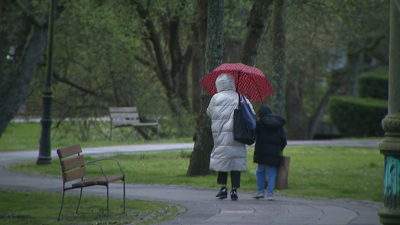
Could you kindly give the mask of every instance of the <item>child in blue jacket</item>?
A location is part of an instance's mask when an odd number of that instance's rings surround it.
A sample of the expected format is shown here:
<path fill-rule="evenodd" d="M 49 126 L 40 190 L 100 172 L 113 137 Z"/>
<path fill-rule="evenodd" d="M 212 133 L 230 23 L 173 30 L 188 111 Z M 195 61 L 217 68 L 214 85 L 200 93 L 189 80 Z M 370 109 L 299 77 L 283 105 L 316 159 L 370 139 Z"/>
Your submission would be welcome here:
<path fill-rule="evenodd" d="M 258 119 L 256 122 L 256 140 L 254 156 L 254 163 L 258 163 L 257 176 L 257 186 L 258 192 L 252 197 L 257 199 L 264 198 L 265 180 L 266 171 L 268 167 L 268 179 L 267 194 L 268 200 L 273 201 L 274 199 L 274 190 L 277 166 L 279 167 L 283 150 L 287 144 L 287 135 L 283 126 L 285 125 L 286 121 L 283 117 L 273 114 L 272 110 L 266 103 L 260 107 L 258 114 Z"/>

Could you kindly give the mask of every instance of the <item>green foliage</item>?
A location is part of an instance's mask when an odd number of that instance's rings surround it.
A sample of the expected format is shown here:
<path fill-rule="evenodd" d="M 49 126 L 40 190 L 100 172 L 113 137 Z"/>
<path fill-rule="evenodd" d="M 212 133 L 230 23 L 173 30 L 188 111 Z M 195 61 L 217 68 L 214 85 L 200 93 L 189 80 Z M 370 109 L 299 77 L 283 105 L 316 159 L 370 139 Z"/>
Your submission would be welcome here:
<path fill-rule="evenodd" d="M 192 138 L 195 131 L 196 126 L 195 119 L 195 115 L 185 114 L 186 115 L 179 116 L 179 117 L 171 115 L 167 118 L 163 117 L 159 119 L 160 124 L 163 124 L 163 127 L 160 126 L 160 130 L 164 133 L 170 138 L 181 138 L 188 137 Z"/>
<path fill-rule="evenodd" d="M 0 190 L 0 212 L 11 216 L 0 219 L 0 224 L 22 224 L 92 224 L 125 224 L 140 221 L 140 224 L 149 224 L 163 221 L 171 219 L 177 211 L 177 207 L 160 203 L 140 200 L 126 200 L 126 212 L 122 215 L 123 205 L 122 199 L 116 199 L 110 198 L 110 217 L 107 219 L 107 205 L 106 198 L 100 197 L 84 196 L 78 213 L 75 212 L 79 197 L 74 195 L 66 195 L 60 221 L 57 220 L 62 198 L 62 194 L 48 193 L 20 192 L 5 190 Z M 146 216 L 154 213 L 156 216 L 148 220 L 143 220 Z M 165 213 L 160 213 L 161 209 Z"/>
<path fill-rule="evenodd" d="M 368 98 L 340 97 L 331 97 L 329 104 L 330 119 L 332 123 L 343 136 L 350 137 L 358 137 L 379 136 L 383 136 L 383 130 L 381 124 L 381 122 L 387 113 L 387 101 L 383 100 Z"/>
<path fill-rule="evenodd" d="M 179 158 L 189 158 L 189 160 L 191 156 L 191 152 L 187 151 L 184 151 L 182 149 L 179 155 Z"/>
<path fill-rule="evenodd" d="M 346 61 L 347 54 L 363 47 L 374 46 L 374 52 L 382 52 L 385 57 L 388 53 L 389 0 L 358 1 L 356 5 L 351 1 L 332 1 L 328 0 L 316 1 L 293 1 L 289 0 L 287 6 L 286 27 L 287 31 L 286 36 L 287 45 L 286 54 L 286 81 L 287 95 L 294 92 L 301 102 L 303 119 L 302 124 L 308 124 L 307 119 L 315 114 L 322 98 L 335 78 L 333 71 L 340 70 L 346 70 L 348 61 Z M 257 65 L 271 81 L 273 65 L 270 44 L 264 44 Z M 366 54 L 365 59 L 375 58 L 375 66 L 383 65 L 387 67 L 386 62 L 379 60 L 376 54 Z M 349 49 L 351 41 L 356 43 L 356 49 Z M 269 30 L 266 39 L 270 40 L 272 34 Z M 365 63 L 363 68 L 369 68 L 373 65 Z M 374 42 L 381 36 L 380 42 Z"/>
<path fill-rule="evenodd" d="M 183 111 L 184 124 L 182 119 L 172 115 L 165 90 L 157 76 L 157 63 L 144 26 L 144 22 L 137 13 L 135 4 L 128 2 L 108 0 L 99 1 L 85 0 L 78 0 L 64 3 L 64 11 L 60 14 L 56 25 L 54 49 L 54 70 L 55 74 L 54 87 L 53 117 L 62 123 L 54 122 L 54 138 L 59 141 L 72 139 L 81 142 L 108 140 L 109 132 L 109 125 L 100 121 L 108 116 L 108 107 L 117 106 L 136 106 L 141 115 L 153 114 L 161 118 L 160 133 L 163 138 L 179 138 L 192 136 L 195 125 L 189 123 L 188 118 L 193 119 L 191 115 L 187 116 Z M 137 1 L 148 8 L 150 16 L 158 30 L 166 27 L 164 23 L 178 15 L 182 23 L 180 27 L 182 34 L 182 49 L 191 43 L 190 22 L 195 22 L 196 15 L 193 2 L 161 0 L 150 4 L 145 1 Z M 27 101 L 40 102 L 44 83 L 45 67 L 40 67 L 30 87 L 30 94 Z M 132 128 L 115 129 L 114 139 L 121 142 L 132 139 Z M 156 141 L 156 133 L 145 127 L 141 130 Z M 165 49 L 165 58 L 169 58 L 167 48 L 169 43 L 166 37 L 162 44 Z M 138 141 L 145 140 L 138 132 L 136 136 Z M 172 63 L 167 60 L 167 64 Z"/>
<path fill-rule="evenodd" d="M 243 39 L 246 31 L 246 21 L 249 16 L 250 11 L 252 7 L 253 1 L 234 0 L 234 1 L 225 1 L 224 18 L 224 37 L 228 40 L 236 39 L 241 40 Z"/>
<path fill-rule="evenodd" d="M 295 196 L 309 198 L 325 198 L 332 199 L 339 198 L 373 200 L 383 202 L 382 190 L 384 159 L 379 150 L 360 148 L 326 147 L 286 147 L 283 154 L 291 157 L 290 174 L 290 189 L 284 190 L 276 190 L 277 195 Z M 139 184 L 155 184 L 201 187 L 218 190 L 219 186 L 216 182 L 217 172 L 207 176 L 190 177 L 186 176 L 189 159 L 181 157 L 182 152 L 160 152 L 156 153 L 122 154 L 112 156 L 120 161 L 129 182 Z M 60 176 L 60 166 L 55 158 L 52 165 L 38 166 L 33 162 L 28 162 L 12 164 L 9 169 L 13 171 L 26 173 L 31 175 L 46 174 Z M 253 161 L 254 149 L 250 148 L 247 152 L 247 170 L 242 172 L 240 191 L 256 191 L 256 176 L 253 172 L 258 167 Z M 108 173 L 117 173 L 120 169 L 111 162 L 104 162 Z M 87 176 L 94 176 L 99 175 L 93 170 L 89 170 Z M 86 157 L 87 161 L 95 158 Z"/>
<path fill-rule="evenodd" d="M 377 72 L 373 72 L 362 74 L 357 78 L 358 89 L 358 93 L 360 98 L 374 98 L 386 100 L 388 99 L 388 71 L 379 71 Z"/>

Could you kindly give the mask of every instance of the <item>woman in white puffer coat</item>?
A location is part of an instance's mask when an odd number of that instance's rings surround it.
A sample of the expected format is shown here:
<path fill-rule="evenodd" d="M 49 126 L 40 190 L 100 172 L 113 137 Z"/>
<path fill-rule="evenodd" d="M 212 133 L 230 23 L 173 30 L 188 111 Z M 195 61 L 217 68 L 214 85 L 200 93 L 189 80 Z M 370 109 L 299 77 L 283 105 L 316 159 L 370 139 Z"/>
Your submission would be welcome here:
<path fill-rule="evenodd" d="M 246 170 L 247 163 L 246 162 L 246 149 L 245 144 L 234 140 L 233 130 L 234 124 L 234 109 L 237 109 L 239 98 L 235 88 L 234 78 L 229 74 L 220 74 L 216 80 L 217 93 L 212 98 L 207 109 L 207 113 L 212 121 L 211 127 L 214 141 L 214 146 L 211 154 L 210 163 L 210 169 L 218 172 L 218 176 L 217 183 L 223 185 L 216 197 L 220 199 L 227 198 L 227 193 L 228 191 L 226 187 L 228 172 L 231 171 L 231 180 L 232 184 L 231 197 L 232 200 L 237 200 L 238 198 L 236 189 L 240 187 L 240 179 L 241 171 Z M 254 115 L 255 114 L 252 106 L 246 98 L 246 100 L 250 105 Z"/>

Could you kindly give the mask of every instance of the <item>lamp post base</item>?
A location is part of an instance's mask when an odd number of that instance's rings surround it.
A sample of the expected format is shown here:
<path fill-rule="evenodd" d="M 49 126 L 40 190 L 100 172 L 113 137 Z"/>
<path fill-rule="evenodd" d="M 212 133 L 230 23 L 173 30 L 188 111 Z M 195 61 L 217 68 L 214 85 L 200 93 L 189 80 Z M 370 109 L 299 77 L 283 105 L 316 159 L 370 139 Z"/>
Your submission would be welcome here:
<path fill-rule="evenodd" d="M 399 225 L 400 223 L 400 211 L 398 210 L 387 210 L 385 209 L 377 213 L 380 217 L 380 222 L 384 225 Z"/>
<path fill-rule="evenodd" d="M 52 158 L 50 157 L 38 157 L 38 159 L 36 163 L 38 165 L 52 164 L 53 162 L 52 163 Z"/>

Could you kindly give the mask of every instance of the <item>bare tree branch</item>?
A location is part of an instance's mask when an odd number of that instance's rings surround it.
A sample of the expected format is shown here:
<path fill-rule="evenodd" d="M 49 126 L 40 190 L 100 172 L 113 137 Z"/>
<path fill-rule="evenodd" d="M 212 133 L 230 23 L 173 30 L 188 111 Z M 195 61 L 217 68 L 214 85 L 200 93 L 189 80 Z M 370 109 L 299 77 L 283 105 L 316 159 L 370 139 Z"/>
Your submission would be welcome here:
<path fill-rule="evenodd" d="M 53 72 L 53 77 L 58 81 L 64 83 L 81 91 L 94 96 L 102 98 L 109 101 L 113 101 L 114 99 L 104 95 L 104 94 L 93 91 L 83 87 L 65 78 L 61 78 L 56 72 Z"/>
<path fill-rule="evenodd" d="M 157 65 L 156 65 L 152 62 L 144 58 L 137 54 L 134 55 L 134 56 L 136 60 L 137 60 L 142 64 L 149 67 L 150 68 L 155 72 L 158 73 L 158 69 Z"/>
<path fill-rule="evenodd" d="M 331 80 L 328 91 L 325 93 L 318 106 L 311 118 L 309 119 L 308 124 L 308 130 L 307 135 L 308 133 L 308 139 L 312 139 L 317 129 L 318 124 L 323 114 L 323 111 L 329 102 L 330 97 L 341 87 L 348 73 L 347 69 L 339 69 L 341 70 L 336 70 L 332 71 Z"/>
<path fill-rule="evenodd" d="M 33 13 L 26 9 L 26 7 L 18 0 L 14 0 L 20 9 L 23 10 L 23 14 L 36 26 L 38 27 L 42 27 L 44 25 L 44 21 L 43 21 L 36 17 Z"/>

